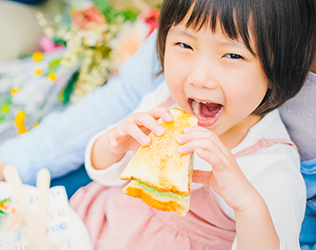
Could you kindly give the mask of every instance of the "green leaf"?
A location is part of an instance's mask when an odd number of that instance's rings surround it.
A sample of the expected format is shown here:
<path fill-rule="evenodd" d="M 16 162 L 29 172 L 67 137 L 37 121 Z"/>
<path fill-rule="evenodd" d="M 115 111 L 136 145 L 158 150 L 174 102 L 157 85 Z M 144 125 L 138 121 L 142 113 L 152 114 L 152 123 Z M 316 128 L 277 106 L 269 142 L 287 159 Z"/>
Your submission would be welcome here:
<path fill-rule="evenodd" d="M 68 45 L 67 44 L 66 40 L 63 39 L 58 37 L 59 38 L 53 38 L 54 43 L 56 44 L 60 44 L 64 46 Z"/>
<path fill-rule="evenodd" d="M 118 20 L 123 21 L 123 22 L 128 20 L 133 21 L 135 21 L 140 12 L 137 9 L 133 8 L 126 8 L 123 10 L 118 10 L 113 6 L 106 0 L 94 0 L 94 2 L 97 8 L 105 17 L 108 23 L 114 24 L 118 22 Z M 122 18 L 123 16 L 123 20 L 121 20 Z"/>
<path fill-rule="evenodd" d="M 77 82 L 79 75 L 79 71 L 76 71 L 69 80 L 66 86 L 59 96 L 59 103 L 60 101 L 63 105 L 67 105 L 69 103 L 71 96 L 72 93 L 76 82 Z"/>
<path fill-rule="evenodd" d="M 21 59 L 25 59 L 32 58 L 32 54 L 21 54 L 21 56 L 20 54 L 18 58 Z"/>
<path fill-rule="evenodd" d="M 49 68 L 49 72 L 55 72 L 58 68 L 60 66 L 61 58 L 60 58 L 58 59 L 57 59 L 53 61 L 50 62 L 48 66 Z"/>
<path fill-rule="evenodd" d="M 11 198 L 6 198 L 8 199 L 3 199 L 5 200 L 0 201 L 0 206 L 3 206 L 5 203 L 10 202 L 11 202 Z"/>
<path fill-rule="evenodd" d="M 137 18 L 140 13 L 141 12 L 134 9 L 128 8 L 124 10 L 123 9 L 123 14 L 125 18 L 125 20 L 129 20 L 133 22 L 137 20 Z"/>

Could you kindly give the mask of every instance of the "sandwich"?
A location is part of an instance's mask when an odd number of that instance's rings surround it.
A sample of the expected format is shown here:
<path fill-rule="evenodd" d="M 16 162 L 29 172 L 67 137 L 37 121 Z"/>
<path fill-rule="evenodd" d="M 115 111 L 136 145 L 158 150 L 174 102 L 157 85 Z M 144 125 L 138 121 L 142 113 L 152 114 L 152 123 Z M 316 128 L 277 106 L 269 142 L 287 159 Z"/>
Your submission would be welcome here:
<path fill-rule="evenodd" d="M 179 216 L 183 216 L 188 212 L 189 208 L 193 170 L 193 153 L 184 155 L 177 152 L 180 145 L 176 140 L 177 136 L 184 133 L 183 130 L 184 128 L 197 125 L 197 118 L 191 114 L 175 108 L 170 110 L 174 120 L 171 122 L 162 122 L 161 125 L 166 130 L 163 136 L 157 136 L 152 133 L 149 136 L 152 142 L 147 146 L 141 146 L 120 176 L 121 180 L 131 180 L 131 182 L 123 189 L 124 193 L 130 196 L 141 199 L 148 205 L 156 209 L 168 212 L 176 212 Z"/>

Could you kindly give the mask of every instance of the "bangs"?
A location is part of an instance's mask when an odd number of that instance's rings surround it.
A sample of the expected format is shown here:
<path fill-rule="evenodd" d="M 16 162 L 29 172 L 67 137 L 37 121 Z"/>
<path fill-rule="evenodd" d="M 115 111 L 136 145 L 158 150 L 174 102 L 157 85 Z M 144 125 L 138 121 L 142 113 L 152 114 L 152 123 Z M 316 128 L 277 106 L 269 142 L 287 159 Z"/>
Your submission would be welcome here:
<path fill-rule="evenodd" d="M 252 12 L 251 9 L 251 1 L 239 0 L 232 1 L 214 0 L 180 0 L 177 7 L 168 21 L 175 26 L 184 20 L 186 20 L 185 27 L 198 31 L 203 27 L 208 26 L 214 33 L 218 24 L 221 29 L 222 33 L 232 40 L 237 39 L 241 39 L 252 54 L 256 54 L 250 45 L 249 30 L 249 20 Z"/>

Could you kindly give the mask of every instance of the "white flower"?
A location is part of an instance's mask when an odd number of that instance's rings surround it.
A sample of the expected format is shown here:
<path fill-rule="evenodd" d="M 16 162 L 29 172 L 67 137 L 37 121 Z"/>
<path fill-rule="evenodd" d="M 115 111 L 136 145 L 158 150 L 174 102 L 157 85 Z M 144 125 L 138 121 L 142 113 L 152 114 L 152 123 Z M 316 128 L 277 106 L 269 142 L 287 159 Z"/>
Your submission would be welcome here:
<path fill-rule="evenodd" d="M 146 23 L 141 20 L 139 20 L 133 23 L 129 22 L 125 22 L 121 27 L 116 37 L 110 40 L 109 43 L 111 50 L 110 56 L 112 60 L 112 64 L 111 66 L 115 71 L 135 53 L 148 36 L 149 28 Z"/>

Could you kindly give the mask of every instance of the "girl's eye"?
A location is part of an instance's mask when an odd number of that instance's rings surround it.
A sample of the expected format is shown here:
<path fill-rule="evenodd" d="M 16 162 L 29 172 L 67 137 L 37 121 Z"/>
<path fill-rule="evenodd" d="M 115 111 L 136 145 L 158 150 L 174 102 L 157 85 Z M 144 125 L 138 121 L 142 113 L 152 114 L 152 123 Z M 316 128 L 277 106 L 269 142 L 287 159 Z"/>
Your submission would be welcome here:
<path fill-rule="evenodd" d="M 223 56 L 229 58 L 234 59 L 243 59 L 243 57 L 237 54 L 229 53 L 227 54 L 226 54 Z"/>
<path fill-rule="evenodd" d="M 193 49 L 190 45 L 180 42 L 176 43 L 176 45 L 178 45 L 182 47 L 182 48 L 189 49 L 193 50 Z"/>

